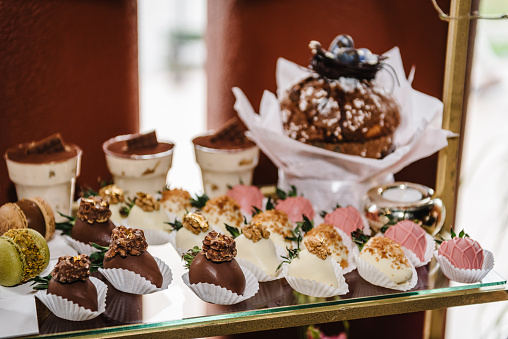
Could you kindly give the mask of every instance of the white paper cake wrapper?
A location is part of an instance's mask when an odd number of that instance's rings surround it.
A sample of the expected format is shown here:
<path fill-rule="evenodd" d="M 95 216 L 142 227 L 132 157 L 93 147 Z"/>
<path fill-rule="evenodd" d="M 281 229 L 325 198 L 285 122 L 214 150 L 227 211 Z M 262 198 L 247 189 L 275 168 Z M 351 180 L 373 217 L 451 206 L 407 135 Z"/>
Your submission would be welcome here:
<path fill-rule="evenodd" d="M 273 93 L 265 91 L 261 100 L 259 115 L 255 112 L 245 94 L 238 88 L 232 88 L 236 99 L 235 108 L 239 116 L 249 129 L 248 135 L 279 169 L 279 179 L 278 186 L 285 189 L 292 184 L 298 188 L 298 192 L 308 198 L 321 210 L 330 210 L 337 202 L 341 205 L 352 205 L 360 209 L 361 197 L 373 186 L 393 181 L 393 174 L 419 159 L 429 156 L 447 145 L 447 138 L 454 134 L 441 128 L 443 104 L 437 99 L 417 91 L 411 88 L 412 76 L 407 81 L 398 47 L 383 54 L 389 57 L 386 61 L 394 70 L 401 86 L 394 85 L 393 75 L 386 71 L 380 71 L 376 78 L 377 82 L 389 90 L 393 88 L 393 95 L 400 107 L 401 122 L 394 135 L 395 151 L 382 159 L 370 159 L 330 151 L 299 142 L 284 135 L 279 101 Z M 276 72 L 278 97 L 297 82 L 312 74 L 309 70 L 279 57 Z"/>
<path fill-rule="evenodd" d="M 162 245 L 168 243 L 170 240 L 170 234 L 174 232 L 169 232 L 164 230 L 148 229 L 143 229 L 146 241 L 147 241 L 148 245 Z"/>
<path fill-rule="evenodd" d="M 109 269 L 99 268 L 99 272 L 117 289 L 123 292 L 134 294 L 148 294 L 167 289 L 172 281 L 172 272 L 168 265 L 164 263 L 161 259 L 154 257 L 163 277 L 162 287 L 158 288 L 142 276 L 134 272 L 123 269 Z"/>
<path fill-rule="evenodd" d="M 412 276 L 410 280 L 404 283 L 397 284 L 392 281 L 384 274 L 374 266 L 368 262 L 364 260 L 358 255 L 356 259 L 357 267 L 358 272 L 361 277 L 368 282 L 374 285 L 384 287 L 390 289 L 401 291 L 407 291 L 415 287 L 417 283 L 418 279 L 417 273 L 415 268 L 410 261 L 410 263 L 412 270 Z"/>
<path fill-rule="evenodd" d="M 68 245 L 75 249 L 78 253 L 79 254 L 85 254 L 89 256 L 93 253 L 95 252 L 99 252 L 99 250 L 90 245 L 77 240 L 67 235 L 63 235 L 64 240 L 66 241 Z"/>
<path fill-rule="evenodd" d="M 404 252 L 406 256 L 410 261 L 415 268 L 417 268 L 425 265 L 429 263 L 432 258 L 433 257 L 436 245 L 434 238 L 429 234 L 425 232 L 426 242 L 427 244 L 424 255 L 424 260 L 422 261 L 418 258 L 416 254 L 410 250 L 402 246 Z"/>
<path fill-rule="evenodd" d="M 284 277 L 290 286 L 296 291 L 302 294 L 314 297 L 330 297 L 334 296 L 341 295 L 348 293 L 349 289 L 342 272 L 343 272 L 340 266 L 336 261 L 332 260 L 332 264 L 334 271 L 336 277 L 338 282 L 338 288 L 335 288 L 329 285 L 313 280 L 292 277 L 287 274 L 289 264 L 285 263 L 282 267 Z"/>
<path fill-rule="evenodd" d="M 246 280 L 245 290 L 243 295 L 239 295 L 221 286 L 205 283 L 191 284 L 189 281 L 189 273 L 187 272 L 182 275 L 182 280 L 196 295 L 204 301 L 215 304 L 224 305 L 231 305 L 239 303 L 252 297 L 259 291 L 259 283 L 253 274 L 246 268 L 241 266 L 243 272 Z"/>
<path fill-rule="evenodd" d="M 435 256 L 445 276 L 454 281 L 464 283 L 471 283 L 480 282 L 492 269 L 494 265 L 494 256 L 490 251 L 484 250 L 484 261 L 482 269 L 460 269 L 451 264 L 449 260 L 442 255 L 438 255 L 438 251 L 435 251 Z"/>
<path fill-rule="evenodd" d="M 100 315 L 105 311 L 106 305 L 107 285 L 103 282 L 96 278 L 90 277 L 90 281 L 94 284 L 97 290 L 98 300 L 98 311 L 94 312 L 68 300 L 56 295 L 47 293 L 47 290 L 40 290 L 34 295 L 54 314 L 60 318 L 73 321 L 84 321 L 92 319 Z"/>

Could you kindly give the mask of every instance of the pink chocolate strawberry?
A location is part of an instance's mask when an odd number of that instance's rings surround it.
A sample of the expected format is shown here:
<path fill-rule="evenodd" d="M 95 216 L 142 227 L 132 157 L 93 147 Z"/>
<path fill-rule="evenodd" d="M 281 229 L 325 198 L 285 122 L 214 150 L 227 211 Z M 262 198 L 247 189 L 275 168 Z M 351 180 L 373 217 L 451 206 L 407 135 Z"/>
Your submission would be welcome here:
<path fill-rule="evenodd" d="M 335 227 L 340 229 L 349 235 L 354 231 L 358 229 L 363 230 L 364 226 L 362 218 L 360 213 L 357 209 L 352 206 L 342 207 L 336 208 L 333 212 L 326 214 L 324 219 L 324 223 L 333 225 Z"/>
<path fill-rule="evenodd" d="M 240 206 L 243 212 L 248 214 L 252 214 L 254 207 L 260 210 L 262 209 L 263 195 L 258 187 L 250 185 L 237 185 L 232 188 L 228 190 L 226 194 L 237 202 Z"/>
<path fill-rule="evenodd" d="M 403 220 L 392 226 L 385 232 L 385 236 L 393 240 L 409 250 L 411 250 L 423 263 L 427 244 L 427 241 L 425 235 L 425 231 L 417 224 L 410 220 Z"/>
<path fill-rule="evenodd" d="M 439 246 L 438 254 L 442 255 L 448 259 L 452 265 L 460 269 L 481 269 L 484 261 L 484 254 L 482 249 L 478 242 L 468 237 L 455 237 L 450 240 L 444 242 Z"/>
<path fill-rule="evenodd" d="M 288 197 L 285 199 L 278 202 L 275 208 L 277 210 L 284 211 L 292 222 L 295 223 L 303 220 L 303 214 L 310 220 L 314 219 L 315 213 L 312 204 L 308 199 L 301 196 L 296 196 L 294 197 Z"/>

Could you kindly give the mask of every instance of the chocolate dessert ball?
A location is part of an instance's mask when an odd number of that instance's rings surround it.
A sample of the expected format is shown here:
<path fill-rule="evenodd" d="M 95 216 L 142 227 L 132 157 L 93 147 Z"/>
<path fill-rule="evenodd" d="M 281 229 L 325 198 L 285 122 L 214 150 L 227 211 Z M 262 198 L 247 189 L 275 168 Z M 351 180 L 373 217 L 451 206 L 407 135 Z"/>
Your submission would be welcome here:
<path fill-rule="evenodd" d="M 159 288 L 162 286 L 163 278 L 159 268 L 155 260 L 147 250 L 148 245 L 144 236 L 144 232 L 139 229 L 128 228 L 124 226 L 118 226 L 113 230 L 110 248 L 106 253 L 104 258 L 103 267 L 107 269 L 115 268 L 128 270 L 137 273 L 157 287 Z"/>
<path fill-rule="evenodd" d="M 237 253 L 235 241 L 231 237 L 218 233 L 215 231 L 210 231 L 203 241 L 203 245 L 202 250 L 193 260 L 189 270 L 189 280 L 191 284 L 203 283 L 207 283 L 223 287 L 239 295 L 243 294 L 245 290 L 246 282 L 242 269 L 234 257 Z"/>
<path fill-rule="evenodd" d="M 82 254 L 77 256 L 68 256 L 60 257 L 51 274 L 52 277 L 49 283 L 47 292 L 59 296 L 94 312 L 98 310 L 98 300 L 96 286 L 89 280 L 90 268 L 90 261 L 87 255 Z"/>
<path fill-rule="evenodd" d="M 101 197 L 93 197 L 91 198 L 82 198 L 80 204 L 75 223 L 71 231 L 71 237 L 77 240 L 87 244 L 92 242 L 102 246 L 109 246 L 112 231 L 115 227 L 114 223 L 110 220 L 111 212 L 109 209 L 109 203 Z"/>

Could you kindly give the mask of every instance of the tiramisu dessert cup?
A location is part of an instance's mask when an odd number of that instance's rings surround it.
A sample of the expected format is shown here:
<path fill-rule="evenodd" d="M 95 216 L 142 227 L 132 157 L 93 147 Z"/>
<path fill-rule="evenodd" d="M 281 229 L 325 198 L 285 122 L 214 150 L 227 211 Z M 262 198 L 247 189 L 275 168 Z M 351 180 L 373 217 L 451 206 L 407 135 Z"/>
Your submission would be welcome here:
<path fill-rule="evenodd" d="M 172 161 L 174 144 L 170 142 L 158 142 L 155 131 L 145 134 L 137 134 L 123 135 L 112 138 L 103 143 L 103 148 L 108 168 L 113 177 L 115 184 L 123 190 L 126 196 L 133 196 L 138 192 L 143 192 L 155 195 L 165 187 L 167 174 L 172 165 Z"/>
<path fill-rule="evenodd" d="M 242 129 L 237 125 L 241 123 L 237 118 L 234 120 L 230 120 L 225 126 L 215 133 L 199 136 L 193 139 L 195 151 L 196 161 L 201 168 L 204 191 L 210 198 L 226 194 L 229 188 L 239 184 L 251 185 L 252 181 L 253 172 L 258 163 L 259 157 L 259 150 L 255 143 L 246 138 Z"/>
<path fill-rule="evenodd" d="M 54 211 L 56 222 L 66 221 L 56 212 L 71 215 L 71 204 L 74 196 L 75 180 L 79 176 L 82 151 L 77 145 L 67 144 L 63 141 L 61 136 L 57 133 L 38 141 L 19 145 L 8 149 L 4 155 L 7 165 L 10 180 L 14 182 L 18 199 L 29 199 L 33 197 L 40 197 L 48 202 Z"/>

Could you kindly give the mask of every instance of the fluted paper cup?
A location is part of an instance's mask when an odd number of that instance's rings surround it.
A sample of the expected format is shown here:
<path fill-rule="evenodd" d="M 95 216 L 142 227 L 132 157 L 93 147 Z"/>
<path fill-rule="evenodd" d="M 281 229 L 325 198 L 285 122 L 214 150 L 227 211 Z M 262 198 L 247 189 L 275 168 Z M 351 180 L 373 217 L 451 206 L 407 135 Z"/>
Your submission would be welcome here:
<path fill-rule="evenodd" d="M 182 275 L 182 279 L 187 286 L 201 299 L 210 303 L 222 305 L 231 305 L 239 303 L 252 297 L 259 291 L 259 283 L 253 274 L 247 269 L 241 266 L 243 272 L 246 280 L 245 290 L 243 295 L 239 295 L 223 287 L 217 285 L 206 283 L 191 284 L 189 280 L 189 273 L 187 272 Z"/>
<path fill-rule="evenodd" d="M 78 252 L 78 254 L 85 254 L 89 256 L 93 253 L 95 252 L 99 252 L 99 250 L 90 245 L 83 242 L 77 240 L 68 235 L 63 235 L 64 240 L 66 241 L 69 246 L 70 246 Z"/>
<path fill-rule="evenodd" d="M 494 256 L 490 251 L 484 250 L 484 261 L 482 269 L 461 269 L 456 267 L 444 256 L 438 254 L 438 251 L 435 251 L 435 255 L 437 260 L 441 267 L 441 269 L 445 275 L 447 277 L 451 280 L 458 282 L 465 283 L 471 283 L 480 282 L 492 269 L 494 265 Z"/>
<path fill-rule="evenodd" d="M 149 281 L 137 273 L 123 269 L 111 269 L 99 268 L 99 272 L 117 289 L 123 292 L 134 294 L 148 294 L 167 289 L 172 281 L 172 272 L 168 265 L 164 263 L 161 259 L 154 257 L 163 277 L 163 281 L 161 287 L 159 288 L 154 285 Z"/>
<path fill-rule="evenodd" d="M 73 302 L 59 296 L 47 292 L 47 290 L 40 290 L 35 295 L 50 311 L 58 317 L 63 319 L 75 321 L 83 321 L 92 319 L 98 316 L 104 312 L 106 307 L 106 303 L 107 285 L 103 282 L 96 278 L 90 277 L 90 281 L 94 284 L 97 290 L 98 300 L 98 311 L 92 311 L 76 304 Z"/>
<path fill-rule="evenodd" d="M 329 297 L 346 294 L 349 290 L 349 288 L 342 273 L 342 269 L 336 261 L 332 260 L 332 264 L 334 271 L 336 277 L 338 282 L 338 287 L 336 288 L 326 284 L 313 280 L 292 277 L 287 274 L 289 264 L 283 264 L 282 268 L 284 277 L 290 286 L 299 293 L 314 297 Z"/>
<path fill-rule="evenodd" d="M 364 260 L 359 256 L 356 258 L 357 268 L 358 272 L 363 279 L 372 284 L 378 286 L 384 287 L 390 289 L 401 291 L 407 291 L 415 287 L 418 280 L 417 272 L 411 262 L 410 263 L 412 270 L 412 277 L 407 281 L 403 283 L 397 284 L 392 281 L 384 274 L 378 269 L 374 266 L 368 262 Z"/>

